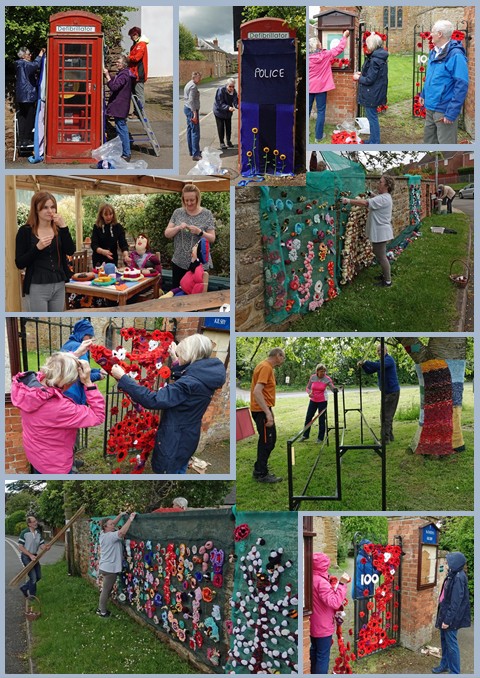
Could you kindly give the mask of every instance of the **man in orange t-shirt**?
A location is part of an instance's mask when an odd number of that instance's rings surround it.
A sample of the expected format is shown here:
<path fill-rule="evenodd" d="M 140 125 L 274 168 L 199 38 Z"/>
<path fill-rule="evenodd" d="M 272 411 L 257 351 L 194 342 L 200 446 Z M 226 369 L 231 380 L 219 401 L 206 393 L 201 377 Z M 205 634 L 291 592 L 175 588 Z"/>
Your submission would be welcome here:
<path fill-rule="evenodd" d="M 259 436 L 257 447 L 257 457 L 253 472 L 253 478 L 259 482 L 268 483 L 282 482 L 281 478 L 270 472 L 268 468 L 268 459 L 276 444 L 276 428 L 272 409 L 275 404 L 276 384 L 274 369 L 285 361 L 285 354 L 282 348 L 273 348 L 269 353 L 267 359 L 261 362 L 255 367 L 252 377 L 250 399 L 250 408 Z"/>

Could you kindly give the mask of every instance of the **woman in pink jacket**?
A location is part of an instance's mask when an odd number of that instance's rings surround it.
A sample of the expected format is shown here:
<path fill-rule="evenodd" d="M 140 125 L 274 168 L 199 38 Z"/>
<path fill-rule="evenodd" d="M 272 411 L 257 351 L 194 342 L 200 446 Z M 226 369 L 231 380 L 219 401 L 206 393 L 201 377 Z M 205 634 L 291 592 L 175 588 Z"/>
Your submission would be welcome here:
<path fill-rule="evenodd" d="M 344 51 L 347 40 L 349 36 L 349 30 L 345 30 L 341 39 L 338 45 L 329 50 L 323 49 L 320 41 L 315 38 L 311 38 L 309 42 L 310 46 L 309 63 L 309 115 L 311 115 L 314 100 L 316 100 L 317 116 L 315 134 L 315 143 L 320 142 L 325 136 L 323 131 L 324 129 L 327 95 L 328 91 L 335 89 L 331 64 L 332 60 L 338 55 Z"/>
<path fill-rule="evenodd" d="M 313 553 L 313 610 L 310 620 L 310 637 L 311 641 L 310 650 L 311 674 L 328 674 L 332 637 L 336 627 L 335 614 L 342 605 L 346 595 L 346 584 L 351 579 L 345 572 L 336 586 L 332 586 L 328 571 L 330 560 L 328 556 L 323 553 Z"/>
<path fill-rule="evenodd" d="M 21 410 L 24 449 L 28 460 L 33 468 L 33 473 L 69 474 L 72 470 L 74 446 L 78 429 L 99 425 L 105 421 L 105 405 L 104 398 L 90 378 L 90 366 L 87 361 L 78 359 L 73 353 L 56 353 L 49 358 L 38 374 L 32 371 L 17 374 L 13 379 L 11 394 L 12 403 Z M 63 394 L 79 378 L 84 386 L 87 405 L 79 405 Z"/>
<path fill-rule="evenodd" d="M 326 431 L 326 420 L 328 397 L 327 388 L 334 392 L 338 391 L 330 377 L 326 373 L 326 368 L 324 364 L 317 364 L 315 374 L 311 375 L 306 388 L 310 400 L 305 419 L 304 428 L 311 421 L 317 412 L 321 412 L 318 420 L 319 428 L 317 442 L 323 442 Z M 311 427 L 306 429 L 301 439 L 302 441 L 309 440 Z"/>

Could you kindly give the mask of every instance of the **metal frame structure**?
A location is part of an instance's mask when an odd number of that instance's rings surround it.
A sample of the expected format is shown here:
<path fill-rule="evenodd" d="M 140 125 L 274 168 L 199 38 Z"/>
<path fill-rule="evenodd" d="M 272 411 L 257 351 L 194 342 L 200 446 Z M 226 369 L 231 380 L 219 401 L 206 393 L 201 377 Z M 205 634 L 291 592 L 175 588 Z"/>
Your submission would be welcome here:
<path fill-rule="evenodd" d="M 334 401 L 334 427 L 326 427 L 326 437 L 317 455 L 302 491 L 299 495 L 294 494 L 293 481 L 293 468 L 295 464 L 295 456 L 294 444 L 324 411 L 319 412 L 301 431 L 287 441 L 288 490 L 290 511 L 299 510 L 302 501 L 342 501 L 342 493 L 341 463 L 344 455 L 350 450 L 372 450 L 381 458 L 382 511 L 386 511 L 386 450 L 385 431 L 383 426 L 385 409 L 385 338 L 380 336 L 380 379 L 381 401 L 381 439 L 379 439 L 367 421 L 363 412 L 363 404 L 361 374 L 359 378 L 360 400 L 358 408 L 345 408 L 345 397 L 343 393 L 343 427 L 339 425 L 338 391 L 333 393 Z M 336 485 L 335 493 L 331 495 L 318 495 L 312 496 L 307 494 L 309 485 L 319 464 L 330 430 L 334 430 L 335 442 Z M 361 439 L 360 444 L 350 445 L 345 444 L 344 439 L 347 430 L 346 421 L 346 413 L 354 410 L 360 414 Z M 364 424 L 372 435 L 374 443 L 364 444 Z"/>
<path fill-rule="evenodd" d="M 390 624 L 389 637 L 395 638 L 398 644 L 401 632 L 401 613 L 402 609 L 401 600 L 402 578 L 402 571 L 403 555 L 400 559 L 400 564 L 396 571 L 393 587 L 393 597 L 390 603 L 388 611 L 392 614 L 388 624 Z M 375 601 L 374 592 L 370 595 L 359 598 L 352 596 L 354 605 L 354 634 L 353 638 L 354 646 L 354 651 L 358 659 L 363 658 L 358 656 L 357 649 L 360 628 L 366 623 L 360 619 L 359 611 L 367 612 L 366 604 L 371 600 Z M 357 533 L 353 536 L 354 554 L 354 567 L 353 586 L 355 591 L 357 577 L 357 558 L 360 542 L 364 535 Z M 400 546 L 403 552 L 403 541 L 400 535 L 394 536 L 394 545 Z M 385 650 L 379 649 L 365 656 L 369 656 Z M 375 543 L 381 543 L 373 537 Z M 396 631 L 393 631 L 393 625 L 397 627 Z M 394 646 L 388 646 L 384 649 L 387 649 Z M 395 603 L 399 604 L 395 608 Z"/>

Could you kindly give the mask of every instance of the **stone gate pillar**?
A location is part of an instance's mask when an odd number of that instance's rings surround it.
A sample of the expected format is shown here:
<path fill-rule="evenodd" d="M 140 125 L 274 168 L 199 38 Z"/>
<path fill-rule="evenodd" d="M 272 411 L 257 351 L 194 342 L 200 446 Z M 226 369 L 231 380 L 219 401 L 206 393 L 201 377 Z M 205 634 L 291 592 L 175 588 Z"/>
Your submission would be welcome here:
<path fill-rule="evenodd" d="M 418 589 L 420 548 L 419 543 L 419 529 L 428 524 L 428 519 L 417 517 L 406 517 L 388 519 L 388 542 L 393 543 L 394 536 L 402 536 L 403 542 L 402 575 L 401 598 L 401 627 L 400 644 L 409 649 L 415 651 L 431 641 L 436 615 L 439 593 L 442 580 L 440 576 L 436 576 L 436 585 L 428 588 Z M 437 571 L 441 567 L 437 561 Z M 424 561 L 421 570 L 425 567 Z"/>

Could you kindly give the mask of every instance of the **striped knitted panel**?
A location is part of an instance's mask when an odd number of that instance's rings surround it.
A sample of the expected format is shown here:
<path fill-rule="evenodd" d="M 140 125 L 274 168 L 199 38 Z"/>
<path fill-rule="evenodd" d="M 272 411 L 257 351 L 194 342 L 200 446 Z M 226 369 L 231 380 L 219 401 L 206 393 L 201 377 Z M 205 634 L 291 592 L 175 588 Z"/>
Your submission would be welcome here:
<path fill-rule="evenodd" d="M 451 373 L 445 360 L 433 359 L 420 364 L 424 382 L 424 422 L 416 450 L 416 454 L 445 455 L 453 452 L 452 440 L 453 432 L 453 398 Z"/>

